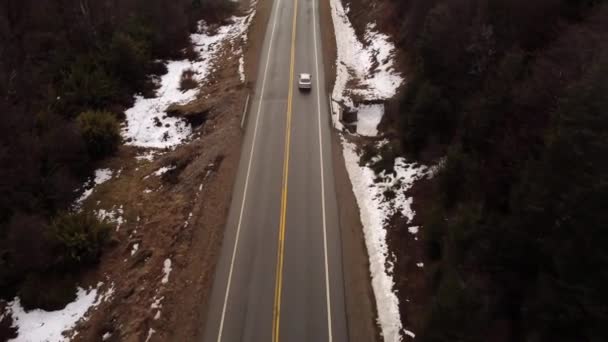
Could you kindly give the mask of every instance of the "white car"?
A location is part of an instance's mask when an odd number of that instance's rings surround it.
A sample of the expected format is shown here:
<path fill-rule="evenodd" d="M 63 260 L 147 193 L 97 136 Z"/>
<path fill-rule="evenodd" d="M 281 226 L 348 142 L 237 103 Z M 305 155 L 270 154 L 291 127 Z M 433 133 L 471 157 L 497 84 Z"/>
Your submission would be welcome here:
<path fill-rule="evenodd" d="M 300 75 L 299 73 L 298 84 L 299 89 L 311 89 L 312 85 L 311 79 L 311 75 L 306 73 L 301 73 Z"/>

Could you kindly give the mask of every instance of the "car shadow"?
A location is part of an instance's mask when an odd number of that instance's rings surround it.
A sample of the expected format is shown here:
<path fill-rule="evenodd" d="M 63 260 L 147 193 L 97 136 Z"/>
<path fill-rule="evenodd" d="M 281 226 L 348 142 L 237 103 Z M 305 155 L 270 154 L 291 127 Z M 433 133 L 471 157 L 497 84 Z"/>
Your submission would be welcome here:
<path fill-rule="evenodd" d="M 304 95 L 310 95 L 312 93 L 312 89 L 308 88 L 310 89 L 302 88 L 298 88 L 300 93 Z"/>

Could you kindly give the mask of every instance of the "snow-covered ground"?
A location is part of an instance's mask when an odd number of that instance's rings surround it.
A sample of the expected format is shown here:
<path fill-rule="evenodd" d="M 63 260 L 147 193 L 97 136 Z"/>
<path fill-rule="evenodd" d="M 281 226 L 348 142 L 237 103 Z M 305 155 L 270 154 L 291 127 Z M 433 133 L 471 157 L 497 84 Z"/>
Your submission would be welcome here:
<path fill-rule="evenodd" d="M 165 166 L 160 168 L 152 174 L 156 175 L 154 176 L 161 176 L 167 172 L 171 171 L 171 170 L 175 169 L 175 166 Z"/>
<path fill-rule="evenodd" d="M 360 216 L 364 231 L 365 241 L 369 256 L 372 285 L 376 301 L 378 313 L 378 319 L 385 342 L 401 341 L 401 332 L 411 335 L 410 331 L 403 329 L 399 312 L 399 302 L 394 290 L 393 269 L 386 240 L 388 220 L 395 214 L 399 214 L 411 221 L 415 214 L 411 207 L 412 199 L 404 194 L 416 180 L 432 175 L 434 169 L 414 163 L 407 163 L 404 158 L 397 158 L 395 162 L 395 175 L 377 174 L 369 167 L 359 165 L 360 156 L 357 152 L 356 145 L 343 140 L 343 153 L 347 169 L 360 212 Z M 395 198 L 389 200 L 384 197 L 385 190 L 392 190 L 396 194 Z"/>
<path fill-rule="evenodd" d="M 161 281 L 162 284 L 166 284 L 169 280 L 169 276 L 172 270 L 172 264 L 171 259 L 168 258 L 164 260 L 163 267 L 163 277 Z"/>
<path fill-rule="evenodd" d="M 99 292 L 103 284 L 101 283 L 95 288 L 86 290 L 81 288 L 77 288 L 76 299 L 72 302 L 67 304 L 65 308 L 57 311 L 46 311 L 38 309 L 29 311 L 25 311 L 22 306 L 18 297 L 8 304 L 7 312 L 11 314 L 13 319 L 13 327 L 17 328 L 17 332 L 18 336 L 10 341 L 21 342 L 36 342 L 40 341 L 49 342 L 60 342 L 69 341 L 69 338 L 63 335 L 63 333 L 72 329 L 78 321 L 82 319 L 88 311 L 103 302 L 108 301 L 113 294 L 113 287 L 108 288 L 103 294 Z"/>
<path fill-rule="evenodd" d="M 332 105 L 334 122 L 337 128 L 342 128 L 341 124 L 336 118 L 343 106 L 348 109 L 355 110 L 355 105 L 353 101 L 353 97 L 363 100 L 380 100 L 387 99 L 395 95 L 396 91 L 403 82 L 403 77 L 393 68 L 395 48 L 387 35 L 377 32 L 375 24 L 371 23 L 367 25 L 363 42 L 358 38 L 345 10 L 341 0 L 330 0 L 332 18 L 335 31 L 337 50 L 336 70 L 337 74 L 332 95 Z"/>
<path fill-rule="evenodd" d="M 343 137 L 343 153 L 347 169 L 360 212 L 370 264 L 370 270 L 378 314 L 378 322 L 385 342 L 400 342 L 405 334 L 414 338 L 415 334 L 402 326 L 399 308 L 399 299 L 394 291 L 393 264 L 394 256 L 390 254 L 386 241 L 388 220 L 398 213 L 410 221 L 415 217 L 411 207 L 412 199 L 404 195 L 415 181 L 423 177 L 432 176 L 437 169 L 406 162 L 405 158 L 396 158 L 394 168 L 397 175 L 376 174 L 368 165 L 360 166 L 360 156 L 355 145 Z M 404 80 L 400 73 L 394 69 L 395 48 L 387 35 L 378 32 L 374 23 L 368 23 L 362 40 L 358 38 L 348 16 L 348 12 L 341 0 L 330 0 L 337 47 L 336 79 L 332 95 L 332 115 L 335 126 L 339 129 L 343 128 L 337 117 L 341 110 L 358 111 L 357 136 L 377 136 L 378 126 L 384 114 L 384 106 L 380 104 L 365 105 L 360 102 L 385 100 L 394 96 Z M 395 198 L 389 199 L 384 195 L 386 190 L 394 191 Z M 410 233 L 414 234 L 418 233 L 418 228 L 411 227 Z M 417 267 L 423 267 L 423 263 L 417 263 Z"/>
<path fill-rule="evenodd" d="M 384 104 L 371 104 L 369 105 L 359 105 L 358 110 L 357 134 L 365 136 L 375 136 L 379 133 L 377 128 L 381 121 L 384 114 Z"/>
<path fill-rule="evenodd" d="M 122 135 L 128 145 L 152 148 L 158 148 L 173 147 L 187 140 L 192 132 L 191 128 L 182 118 L 169 117 L 166 112 L 167 108 L 173 103 L 184 104 L 190 102 L 195 99 L 198 93 L 198 89 L 180 91 L 180 80 L 185 69 L 194 71 L 194 78 L 200 85 L 204 85 L 208 77 L 215 67 L 216 59 L 220 57 L 226 42 L 234 42 L 238 49 L 233 47 L 233 53 L 237 59 L 244 53 L 240 46 L 246 41 L 247 30 L 255 14 L 254 6 L 245 16 L 234 16 L 228 21 L 232 23 L 213 30 L 203 21 L 199 22 L 198 32 L 190 36 L 191 40 L 199 57 L 196 61 L 184 60 L 173 60 L 165 62 L 168 72 L 159 79 L 160 86 L 154 98 L 145 98 L 140 95 L 136 95 L 133 107 L 125 111 L 126 122 L 122 130 Z M 244 74 L 240 77 L 244 82 Z"/>
<path fill-rule="evenodd" d="M 122 218 L 124 214 L 123 205 L 120 205 L 117 209 L 116 206 L 113 206 L 109 210 L 103 209 L 99 209 L 95 211 L 96 215 L 98 219 L 116 225 L 116 231 L 118 231 L 123 224 L 126 223 L 126 219 Z"/>
<path fill-rule="evenodd" d="M 239 60 L 239 77 L 242 83 L 245 83 L 246 79 L 245 70 L 245 65 L 244 56 L 241 56 Z"/>
<path fill-rule="evenodd" d="M 84 186 L 83 185 L 84 190 L 82 194 L 76 201 L 73 206 L 74 209 L 79 209 L 84 201 L 93 193 L 95 187 L 111 179 L 113 175 L 112 171 L 108 169 L 97 169 L 94 174 L 94 178 L 91 180 L 86 182 Z"/>

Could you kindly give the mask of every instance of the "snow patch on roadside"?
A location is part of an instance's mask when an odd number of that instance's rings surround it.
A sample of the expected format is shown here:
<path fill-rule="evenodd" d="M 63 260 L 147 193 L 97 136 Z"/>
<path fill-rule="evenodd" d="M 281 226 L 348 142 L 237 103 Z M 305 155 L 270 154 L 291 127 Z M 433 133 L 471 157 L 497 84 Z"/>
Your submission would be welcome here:
<path fill-rule="evenodd" d="M 244 56 L 242 55 L 241 56 L 239 59 L 239 73 L 240 81 L 243 83 L 245 83 L 246 79 L 244 68 Z M 242 51 L 241 53 L 242 54 Z"/>
<path fill-rule="evenodd" d="M 135 255 L 137 252 L 139 248 L 139 243 L 134 243 L 131 250 L 131 256 Z"/>
<path fill-rule="evenodd" d="M 100 295 L 100 289 L 103 284 L 99 283 L 97 287 L 86 290 L 82 288 L 77 288 L 76 299 L 72 302 L 67 304 L 64 309 L 53 311 L 48 311 L 37 309 L 29 311 L 25 311 L 22 306 L 18 297 L 8 304 L 7 311 L 13 317 L 13 325 L 17 330 L 18 336 L 10 341 L 21 342 L 32 342 L 36 341 L 57 342 L 70 341 L 62 334 L 74 328 L 81 319 L 86 319 L 86 313 L 91 309 L 103 302 L 109 300 L 113 294 L 113 285 L 104 293 Z"/>
<path fill-rule="evenodd" d="M 146 339 L 145 342 L 148 342 L 150 340 L 154 333 L 156 333 L 156 330 L 152 328 L 149 328 L 148 334 Z"/>
<path fill-rule="evenodd" d="M 154 296 L 152 304 L 150 306 L 151 309 L 158 309 L 162 308 L 162 301 L 164 298 L 164 296 L 158 298 Z"/>
<path fill-rule="evenodd" d="M 168 72 L 159 78 L 159 87 L 154 98 L 146 98 L 136 94 L 134 106 L 125 111 L 126 121 L 121 132 L 127 145 L 151 148 L 162 148 L 173 147 L 182 143 L 188 139 L 192 133 L 192 128 L 184 119 L 167 116 L 166 110 L 172 104 L 185 104 L 194 100 L 198 93 L 198 89 L 180 90 L 180 82 L 183 72 L 187 70 L 194 70 L 194 78 L 201 87 L 208 82 L 208 78 L 214 67 L 217 58 L 221 57 L 225 43 L 234 42 L 241 52 L 240 46 L 256 11 L 252 10 L 246 15 L 240 17 L 234 16 L 229 19 L 230 24 L 221 26 L 215 30 L 211 30 L 204 20 L 200 21 L 198 27 L 198 32 L 191 35 L 190 38 L 195 50 L 200 57 L 196 60 L 171 60 L 165 62 Z"/>
<path fill-rule="evenodd" d="M 119 227 L 127 221 L 123 217 L 124 212 L 122 204 L 121 206 L 115 209 L 115 206 L 108 210 L 104 209 L 97 209 L 96 214 L 99 220 L 108 222 L 116 225 L 116 232 L 121 228 Z"/>
<path fill-rule="evenodd" d="M 384 114 L 384 104 L 371 104 L 369 105 L 362 105 L 358 107 L 357 118 L 358 118 L 357 127 L 357 134 L 365 136 L 369 136 L 373 137 L 378 135 L 378 127 Z"/>
<path fill-rule="evenodd" d="M 150 162 L 154 161 L 155 157 L 160 154 L 158 151 L 152 150 L 150 150 L 138 155 L 135 157 L 137 161 L 140 161 L 145 160 Z"/>
<path fill-rule="evenodd" d="M 168 258 L 166 259 L 165 260 L 163 266 L 163 273 L 164 273 L 161 283 L 164 284 L 168 283 L 169 279 L 169 276 L 172 270 L 172 263 L 170 259 Z"/>
<path fill-rule="evenodd" d="M 111 179 L 114 173 L 109 169 L 99 169 L 94 171 L 94 179 L 87 181 L 83 187 L 85 189 L 81 196 L 77 199 L 73 207 L 76 209 L 80 208 L 85 200 L 93 193 L 95 187 Z"/>
<path fill-rule="evenodd" d="M 193 100 L 198 92 L 195 88 L 183 92 L 179 89 L 181 77 L 184 71 L 194 66 L 189 60 L 166 61 L 167 73 L 160 77 L 160 87 L 157 91 L 156 97 L 150 98 L 145 98 L 141 95 L 136 95 L 134 105 L 125 111 L 126 121 L 122 133 L 127 145 L 161 148 L 175 146 L 188 138 L 191 133 L 191 127 L 182 119 L 168 116 L 165 111 L 173 103 L 183 104 Z M 198 72 L 207 72 L 208 66 L 200 64 Z"/>
<path fill-rule="evenodd" d="M 405 194 L 415 181 L 429 175 L 429 168 L 415 163 L 408 163 L 402 158 L 396 158 L 395 163 L 395 175 L 385 174 L 376 175 L 371 168 L 359 165 L 360 156 L 357 152 L 356 145 L 343 139 L 343 153 L 346 166 L 360 212 L 360 216 L 364 231 L 365 241 L 369 256 L 372 285 L 376 301 L 378 313 L 378 321 L 385 341 L 394 342 L 402 340 L 401 333 L 408 333 L 402 326 L 399 310 L 399 302 L 394 289 L 394 282 L 392 274 L 393 265 L 389 258 L 389 252 L 386 239 L 387 235 L 386 225 L 393 215 L 399 214 L 411 221 L 415 214 L 411 207 L 412 199 Z M 394 199 L 387 200 L 384 195 L 385 190 L 392 190 L 396 195 Z"/>
<path fill-rule="evenodd" d="M 156 176 L 160 176 L 171 170 L 175 169 L 175 166 L 165 166 L 160 168 L 152 174 L 154 174 Z"/>
<path fill-rule="evenodd" d="M 330 0 L 331 12 L 335 31 L 337 50 L 336 70 L 337 74 L 332 95 L 332 108 L 334 123 L 337 128 L 341 130 L 342 126 L 337 117 L 343 106 L 348 109 L 355 110 L 353 99 L 355 96 L 362 100 L 383 100 L 394 96 L 404 79 L 393 67 L 393 60 L 395 48 L 387 35 L 377 32 L 374 24 L 368 24 L 365 31 L 363 42 L 358 38 L 345 10 L 341 0 Z"/>
<path fill-rule="evenodd" d="M 98 185 L 103 183 L 107 181 L 112 178 L 112 171 L 108 169 L 99 169 L 95 171 L 95 176 L 94 181 L 95 185 Z"/>
<path fill-rule="evenodd" d="M 158 320 L 160 318 L 162 309 L 162 303 L 161 303 L 164 298 L 164 297 L 157 298 L 156 296 L 155 296 L 151 305 L 150 306 L 150 307 L 152 311 L 156 310 L 156 312 L 154 316 L 154 320 Z"/>
<path fill-rule="evenodd" d="M 411 331 L 406 329 L 404 329 L 404 333 L 412 338 L 415 338 L 416 335 Z"/>

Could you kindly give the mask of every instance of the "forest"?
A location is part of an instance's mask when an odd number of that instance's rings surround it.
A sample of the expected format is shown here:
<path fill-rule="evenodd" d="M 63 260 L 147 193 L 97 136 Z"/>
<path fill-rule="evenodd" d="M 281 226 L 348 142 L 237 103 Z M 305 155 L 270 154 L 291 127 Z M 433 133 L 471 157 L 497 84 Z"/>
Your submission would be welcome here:
<path fill-rule="evenodd" d="M 599 0 L 393 0 L 388 26 L 395 30 L 399 46 L 408 56 L 408 86 L 399 96 L 398 117 L 400 146 L 404 153 L 417 160 L 430 161 L 445 157 L 444 167 L 435 178 L 429 207 L 425 215 L 424 245 L 428 265 L 426 275 L 432 297 L 424 319 L 424 327 L 415 340 L 428 342 L 479 341 L 608 341 L 608 248 L 608 107 L 608 2 Z"/>
<path fill-rule="evenodd" d="M 608 341 L 608 230 L 608 103 L 608 0 L 389 0 L 393 9 L 385 18 L 399 46 L 408 56 L 408 84 L 398 96 L 397 135 L 402 153 L 425 163 L 445 157 L 444 166 L 435 179 L 424 221 L 425 270 L 432 297 L 416 340 L 427 342 Z M 72 281 L 81 271 L 95 265 L 110 239 L 108 226 L 91 213 L 70 211 L 79 189 L 100 162 L 114 155 L 121 145 L 120 122 L 135 93 L 152 95 L 155 85 L 150 76 L 166 72 L 158 60 L 192 56 L 188 36 L 201 18 L 211 19 L 230 9 L 224 0 L 132 0 L 110 1 L 80 0 L 3 0 L 0 4 L 0 240 L 0 299 L 10 300 L 18 294 L 25 308 L 59 309 L 74 296 Z M 39 283 L 45 282 L 45 291 L 39 291 Z"/>
<path fill-rule="evenodd" d="M 134 93 L 153 95 L 155 85 L 150 75 L 160 75 L 167 71 L 161 59 L 190 57 L 192 53 L 188 35 L 196 29 L 198 19 L 211 19 L 230 9 L 226 2 L 214 0 L 132 0 L 110 1 L 76 0 L 39 1 L 29 0 L 4 0 L 0 5 L 0 136 L 0 267 L 0 299 L 12 300 L 18 294 L 25 308 L 55 309 L 63 307 L 74 295 L 73 280 L 79 273 L 97 262 L 109 239 L 109 228 L 91 213 L 74 211 L 69 208 L 79 194 L 78 190 L 101 161 L 115 154 L 122 142 L 119 129 L 123 110 L 132 103 Z M 45 283 L 45 291 L 39 291 L 40 281 Z"/>

